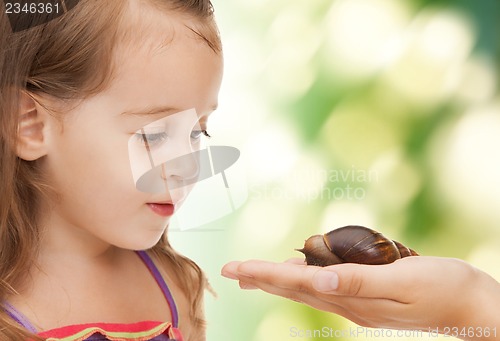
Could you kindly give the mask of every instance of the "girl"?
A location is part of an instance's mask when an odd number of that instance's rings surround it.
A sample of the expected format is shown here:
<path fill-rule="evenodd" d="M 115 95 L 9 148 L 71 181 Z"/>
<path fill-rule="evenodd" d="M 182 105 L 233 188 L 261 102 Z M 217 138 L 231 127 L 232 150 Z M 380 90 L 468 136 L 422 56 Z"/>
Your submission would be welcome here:
<path fill-rule="evenodd" d="M 134 182 L 129 151 L 130 143 L 142 144 L 148 152 L 168 140 L 171 132 L 188 136 L 184 140 L 166 145 L 167 149 L 177 148 L 187 140 L 193 150 L 206 131 L 207 116 L 215 109 L 222 75 L 221 47 L 210 0 L 82 0 L 63 6 L 66 13 L 56 16 L 37 9 L 38 13 L 0 14 L 0 224 L 0 340 L 46 339 L 85 340 L 205 340 L 202 299 L 207 282 L 201 270 L 195 263 L 174 251 L 168 242 L 166 230 L 170 217 L 185 197 L 187 190 L 176 196 L 168 191 L 161 193 L 140 191 Z M 176 126 L 178 120 L 164 121 L 171 115 L 196 114 L 196 121 Z M 142 128 L 155 122 L 166 130 L 148 136 Z M 184 175 L 181 170 L 161 173 L 164 179 L 181 179 Z"/>

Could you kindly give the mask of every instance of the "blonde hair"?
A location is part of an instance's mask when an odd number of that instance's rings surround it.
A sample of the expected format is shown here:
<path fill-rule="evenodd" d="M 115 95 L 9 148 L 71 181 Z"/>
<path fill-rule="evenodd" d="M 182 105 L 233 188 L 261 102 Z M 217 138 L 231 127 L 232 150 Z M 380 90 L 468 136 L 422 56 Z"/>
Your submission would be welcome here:
<path fill-rule="evenodd" d="M 50 191 L 44 180 L 37 161 L 24 161 L 16 156 L 16 147 L 19 119 L 18 110 L 21 90 L 33 94 L 45 94 L 68 103 L 87 98 L 105 89 L 113 75 L 113 53 L 122 35 L 119 28 L 127 24 L 120 22 L 128 0 L 81 0 L 75 7 L 64 14 L 43 24 L 26 29 L 15 29 L 4 12 L 0 14 L 0 234 L 0 340 L 12 340 L 36 338 L 20 326 L 7 314 L 4 303 L 9 295 L 15 294 L 15 288 L 21 285 L 34 261 L 40 246 L 40 232 L 37 224 L 38 204 Z M 201 269 L 191 260 L 179 254 L 171 247 L 166 234 L 151 251 L 162 265 L 172 268 L 191 305 L 190 314 L 194 327 L 191 333 L 193 339 L 203 339 L 205 324 L 202 308 L 203 292 L 209 285 Z M 209 0 L 143 0 L 159 8 L 187 15 L 195 19 L 196 27 L 188 28 L 206 42 L 215 53 L 221 53 L 221 43 L 213 15 L 213 8 Z M 32 22 L 44 22 L 43 15 L 31 14 Z"/>

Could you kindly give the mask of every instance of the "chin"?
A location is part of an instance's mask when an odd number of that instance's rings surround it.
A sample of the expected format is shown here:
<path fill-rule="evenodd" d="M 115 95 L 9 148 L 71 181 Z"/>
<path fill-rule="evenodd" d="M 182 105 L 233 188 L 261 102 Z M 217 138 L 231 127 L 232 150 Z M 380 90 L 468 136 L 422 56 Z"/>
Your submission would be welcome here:
<path fill-rule="evenodd" d="M 126 240 L 122 240 L 122 244 L 121 242 L 120 245 L 115 245 L 121 248 L 135 251 L 151 249 L 153 247 L 158 243 L 162 236 L 165 230 L 160 231 L 152 231 L 147 235 L 144 231 L 141 235 L 137 235 L 136 238 L 131 238 Z"/>

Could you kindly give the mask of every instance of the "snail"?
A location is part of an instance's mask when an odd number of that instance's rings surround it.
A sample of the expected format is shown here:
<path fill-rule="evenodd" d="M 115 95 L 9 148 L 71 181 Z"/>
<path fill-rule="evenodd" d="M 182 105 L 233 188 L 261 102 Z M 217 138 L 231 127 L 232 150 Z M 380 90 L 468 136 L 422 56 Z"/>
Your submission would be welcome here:
<path fill-rule="evenodd" d="M 350 225 L 333 230 L 323 235 L 315 235 L 306 240 L 304 248 L 295 250 L 305 253 L 307 265 L 323 266 L 344 263 L 354 263 L 376 265 L 391 263 L 398 259 L 410 256 L 418 256 L 418 253 L 411 249 L 396 241 L 390 240 L 377 231 L 361 226 Z"/>

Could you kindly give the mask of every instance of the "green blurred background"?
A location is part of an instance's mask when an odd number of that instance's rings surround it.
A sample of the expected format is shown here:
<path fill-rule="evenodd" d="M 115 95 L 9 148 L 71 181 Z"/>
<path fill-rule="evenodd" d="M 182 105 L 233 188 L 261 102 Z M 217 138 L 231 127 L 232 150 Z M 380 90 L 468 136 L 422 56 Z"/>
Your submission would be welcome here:
<path fill-rule="evenodd" d="M 219 298 L 207 297 L 208 340 L 237 341 L 293 340 L 289 328 L 308 330 L 329 327 L 340 330 L 355 328 L 354 324 L 340 317 L 316 311 L 305 306 L 257 291 L 241 291 L 236 283 L 220 277 L 220 269 L 227 261 L 257 258 L 278 261 L 301 255 L 294 251 L 308 236 L 349 224 L 361 224 L 377 229 L 426 255 L 462 258 L 500 279 L 500 99 L 498 92 L 500 57 L 500 0 L 465 0 L 443 1 L 411 0 L 213 0 L 225 48 L 226 68 L 219 109 L 210 122 L 211 143 L 236 146 L 243 154 L 237 165 L 246 176 L 237 179 L 247 187 L 248 199 L 236 212 L 196 230 L 170 233 L 174 246 L 198 262 L 207 273 Z M 424 340 L 428 338 L 407 336 L 399 340 Z M 359 336 L 361 340 L 382 339 Z M 206 200 L 214 200 L 208 192 Z"/>

